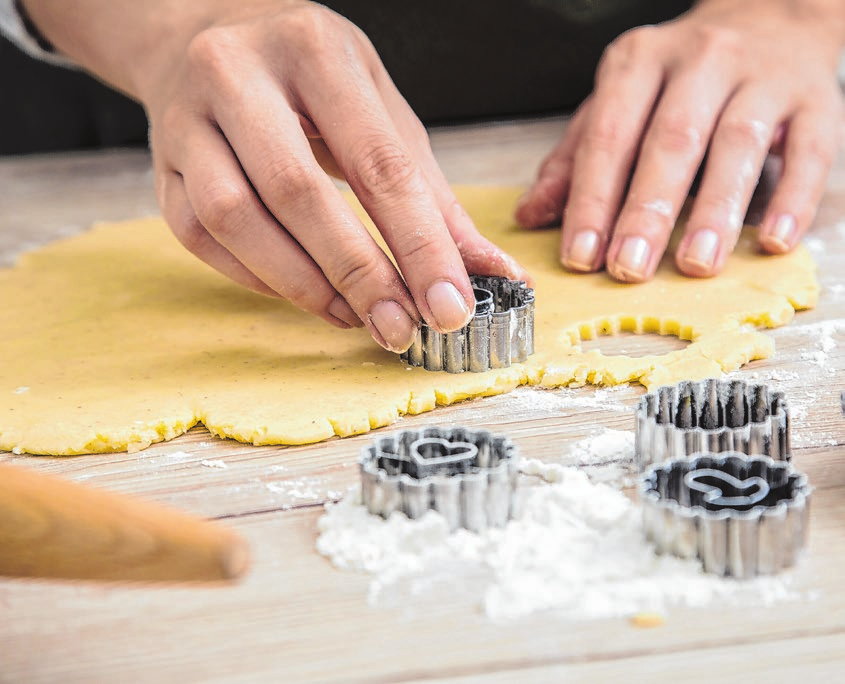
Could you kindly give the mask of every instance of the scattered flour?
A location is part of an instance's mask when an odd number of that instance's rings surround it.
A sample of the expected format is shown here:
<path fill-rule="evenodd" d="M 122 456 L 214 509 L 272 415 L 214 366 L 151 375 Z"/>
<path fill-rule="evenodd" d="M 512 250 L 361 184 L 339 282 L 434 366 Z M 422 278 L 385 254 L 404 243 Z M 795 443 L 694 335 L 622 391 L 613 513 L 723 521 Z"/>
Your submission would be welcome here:
<path fill-rule="evenodd" d="M 635 432 L 604 428 L 595 434 L 577 442 L 570 448 L 569 455 L 578 465 L 601 465 L 622 462 L 634 462 Z"/>
<path fill-rule="evenodd" d="M 227 469 L 228 467 L 224 461 L 220 460 L 203 460 L 199 462 L 203 466 L 211 468 L 222 469 Z"/>
<path fill-rule="evenodd" d="M 284 511 L 298 504 L 322 502 L 326 500 L 336 501 L 341 498 L 342 493 L 335 490 L 325 489 L 325 479 L 316 477 L 303 477 L 294 479 L 263 482 L 264 486 L 271 492 L 292 500 L 292 503 L 287 503 L 281 506 Z M 275 466 L 272 470 L 279 470 Z"/>
<path fill-rule="evenodd" d="M 166 452 L 162 454 L 163 457 L 177 461 L 187 460 L 193 458 L 193 455 L 187 452 L 183 451 L 175 451 L 171 452 Z"/>
<path fill-rule="evenodd" d="M 427 605 L 436 598 L 482 610 L 492 621 L 508 621 L 540 611 L 553 611 L 565 619 L 580 620 L 627 616 L 643 612 L 662 612 L 674 605 L 701 606 L 728 596 L 731 602 L 769 603 L 794 597 L 786 576 L 742 581 L 727 580 L 703 573 L 699 563 L 655 554 L 643 535 L 640 516 L 635 505 L 617 488 L 591 481 L 582 470 L 523 460 L 523 472 L 541 476 L 548 484 L 524 488 L 520 516 L 505 527 L 477 534 L 461 529 L 450 534 L 445 520 L 433 510 L 415 522 L 398 513 L 385 520 L 368 514 L 354 488 L 338 504 L 329 504 L 319 522 L 318 550 L 340 568 L 372 574 L 368 601 L 375 606 L 398 606 L 411 611 L 414 605 Z"/>
<path fill-rule="evenodd" d="M 632 412 L 632 407 L 623 403 L 613 401 L 614 394 L 629 390 L 626 384 L 608 387 L 599 387 L 592 393 L 586 396 L 583 390 L 563 388 L 559 392 L 561 405 L 568 408 L 593 408 L 611 411 Z"/>
<path fill-rule="evenodd" d="M 579 409 L 588 408 L 619 412 L 630 412 L 632 408 L 618 401 L 613 401 L 615 394 L 623 394 L 631 391 L 625 384 L 617 386 L 596 388 L 594 392 L 590 392 L 587 388 L 561 388 L 553 390 L 533 388 L 519 388 L 501 397 L 501 401 L 505 402 L 509 410 L 518 413 L 522 412 L 541 413 L 557 413 L 566 411 L 574 408 Z"/>

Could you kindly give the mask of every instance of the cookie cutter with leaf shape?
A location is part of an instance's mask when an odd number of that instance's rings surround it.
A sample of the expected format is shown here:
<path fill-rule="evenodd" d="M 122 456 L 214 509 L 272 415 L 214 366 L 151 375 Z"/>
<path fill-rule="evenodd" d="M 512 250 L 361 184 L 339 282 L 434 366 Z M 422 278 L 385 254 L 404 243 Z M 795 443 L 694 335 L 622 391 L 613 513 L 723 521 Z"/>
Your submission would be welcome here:
<path fill-rule="evenodd" d="M 811 490 L 805 475 L 797 471 L 788 463 L 765 456 L 754 456 L 734 452 L 722 454 L 706 454 L 652 466 L 642 478 L 640 490 L 645 534 L 661 554 L 670 553 L 682 558 L 699 558 L 706 572 L 738 578 L 774 574 L 794 564 L 807 539 L 809 506 Z"/>
<path fill-rule="evenodd" d="M 534 351 L 534 290 L 521 281 L 515 281 L 502 277 L 472 275 L 470 279 L 474 289 L 476 302 L 475 313 L 469 324 L 460 330 L 449 333 L 440 333 L 423 323 L 413 345 L 399 357 L 412 366 L 421 366 L 430 371 L 444 370 L 451 373 L 472 372 L 483 372 L 491 369 L 508 367 L 513 363 L 524 362 Z"/>
<path fill-rule="evenodd" d="M 488 431 L 461 427 L 445 428 L 431 426 L 416 430 L 407 430 L 381 437 L 363 450 L 359 461 L 362 487 L 362 500 L 369 512 L 386 518 L 398 510 L 413 519 L 421 517 L 429 510 L 436 510 L 445 517 L 452 530 L 462 527 L 478 533 L 489 527 L 502 527 L 515 513 L 518 466 L 517 450 L 508 438 L 494 435 Z"/>
<path fill-rule="evenodd" d="M 664 386 L 641 398 L 636 411 L 636 458 L 640 471 L 653 464 L 689 457 L 702 452 L 718 453 L 732 451 L 753 455 L 765 455 L 776 461 L 789 461 L 791 457 L 788 408 L 784 394 L 761 384 L 710 379 L 702 381 L 685 381 L 673 386 Z"/>

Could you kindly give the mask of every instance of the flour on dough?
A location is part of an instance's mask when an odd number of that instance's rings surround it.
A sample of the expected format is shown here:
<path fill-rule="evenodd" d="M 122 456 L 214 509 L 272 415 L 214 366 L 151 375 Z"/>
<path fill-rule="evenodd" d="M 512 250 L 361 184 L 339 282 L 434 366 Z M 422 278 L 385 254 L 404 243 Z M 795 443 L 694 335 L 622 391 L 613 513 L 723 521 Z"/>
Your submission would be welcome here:
<path fill-rule="evenodd" d="M 503 393 L 523 384 L 549 386 L 638 382 L 650 386 L 718 375 L 773 352 L 773 340 L 755 328 L 785 325 L 796 310 L 813 306 L 819 293 L 814 263 L 803 247 L 786 256 L 762 257 L 755 252 L 753 231 L 746 230 L 721 277 L 705 280 L 681 277 L 667 257 L 652 282 L 633 286 L 614 283 L 605 274 L 571 275 L 556 262 L 558 231 L 519 231 L 510 220 L 518 188 L 458 187 L 457 196 L 486 235 L 520 260 L 536 278 L 536 352 L 527 363 L 479 374 L 452 375 L 408 368 L 394 355 L 379 348 L 362 329 L 339 331 L 287 304 L 243 290 L 199 262 L 178 244 L 160 218 L 99 225 L 87 233 L 24 255 L 16 267 L 0 271 L 0 291 L 5 315 L 0 347 L 0 448 L 20 452 L 63 455 L 138 449 L 177 436 L 200 421 L 214 434 L 256 444 L 302 444 L 361 433 L 391 423 L 404 413 L 418 413 L 472 397 Z M 609 356 L 580 350 L 580 340 L 619 331 L 657 332 L 692 341 L 684 349 L 657 356 Z"/>

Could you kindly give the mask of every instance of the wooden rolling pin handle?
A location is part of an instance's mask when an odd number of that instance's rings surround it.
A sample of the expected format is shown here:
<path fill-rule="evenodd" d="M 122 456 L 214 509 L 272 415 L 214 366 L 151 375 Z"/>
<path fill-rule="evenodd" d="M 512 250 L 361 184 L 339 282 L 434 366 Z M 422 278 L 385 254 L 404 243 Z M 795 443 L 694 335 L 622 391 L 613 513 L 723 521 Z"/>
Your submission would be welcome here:
<path fill-rule="evenodd" d="M 0 465 L 0 576 L 107 580 L 168 581 L 215 581 L 235 579 L 244 573 L 250 563 L 246 543 L 233 532 L 225 528 L 178 511 L 130 497 L 80 485 L 16 466 Z"/>

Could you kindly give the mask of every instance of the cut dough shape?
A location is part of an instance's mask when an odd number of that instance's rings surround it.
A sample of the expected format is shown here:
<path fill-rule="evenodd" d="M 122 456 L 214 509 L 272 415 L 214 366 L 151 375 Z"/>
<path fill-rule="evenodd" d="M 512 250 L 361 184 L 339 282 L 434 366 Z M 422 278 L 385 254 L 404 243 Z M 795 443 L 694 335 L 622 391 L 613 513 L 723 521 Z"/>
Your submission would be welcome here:
<path fill-rule="evenodd" d="M 721 277 L 705 280 L 680 276 L 667 256 L 653 282 L 637 285 L 616 284 L 606 274 L 574 275 L 564 272 L 557 261 L 558 231 L 520 231 L 510 220 L 518 188 L 459 187 L 456 194 L 485 234 L 522 262 L 536 278 L 536 352 L 527 363 L 484 373 L 449 374 L 408 368 L 396 356 L 378 347 L 363 329 L 341 331 L 283 302 L 247 292 L 202 264 L 177 243 L 162 220 L 154 218 L 98 225 L 88 232 L 23 256 L 17 266 L 0 272 L 0 291 L 5 315 L 0 347 L 0 448 L 28 453 L 62 455 L 139 449 L 176 436 L 200 421 L 214 434 L 256 444 L 302 444 L 361 433 L 391 423 L 404 413 L 418 413 L 472 397 L 504 393 L 523 383 L 548 386 L 637 382 L 650 386 L 715 376 L 772 353 L 772 339 L 754 328 L 788 324 L 796 309 L 812 307 L 819 295 L 814 263 L 803 246 L 786 256 L 761 257 L 755 250 L 754 230 L 746 230 Z M 683 349 L 658 356 L 608 356 L 578 349 L 580 339 L 621 330 L 675 335 L 693 341 Z"/>

